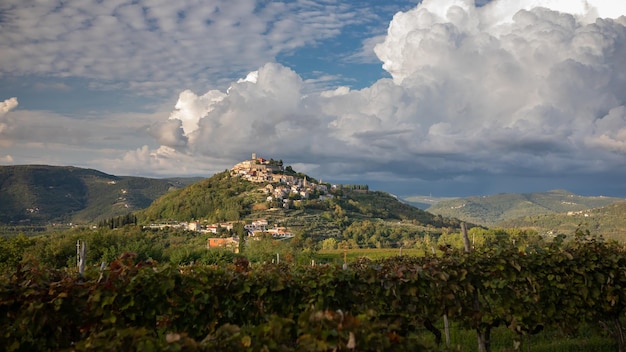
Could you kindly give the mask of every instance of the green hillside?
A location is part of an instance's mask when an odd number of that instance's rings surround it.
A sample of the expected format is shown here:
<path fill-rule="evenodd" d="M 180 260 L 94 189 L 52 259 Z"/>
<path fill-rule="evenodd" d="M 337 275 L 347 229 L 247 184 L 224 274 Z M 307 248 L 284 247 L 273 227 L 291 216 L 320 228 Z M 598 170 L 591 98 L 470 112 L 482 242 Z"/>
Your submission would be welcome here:
<path fill-rule="evenodd" d="M 250 213 L 254 204 L 264 201 L 265 197 L 258 185 L 238 177 L 231 177 L 226 171 L 169 193 L 157 199 L 147 208 L 137 213 L 140 222 L 156 222 L 165 220 L 188 221 L 198 219 L 202 219 L 212 222 L 229 221 L 238 220 Z"/>
<path fill-rule="evenodd" d="M 301 215 L 303 210 L 309 213 L 327 212 L 332 213 L 332 217 L 340 220 L 345 217 L 352 219 L 376 219 L 412 222 L 435 227 L 443 227 L 447 226 L 458 227 L 460 222 L 429 213 L 400 201 L 395 197 L 385 192 L 344 188 L 328 193 L 333 195 L 333 199 L 323 200 L 317 198 L 295 200 L 289 212 L 282 208 L 270 208 L 264 188 L 268 183 L 254 183 L 237 176 L 232 176 L 226 171 L 180 189 L 163 195 L 144 210 L 137 212 L 140 222 L 151 222 L 169 220 L 186 221 L 203 219 L 209 222 L 231 221 L 257 217 L 261 214 L 288 214 L 298 210 Z"/>
<path fill-rule="evenodd" d="M 92 223 L 99 220 L 128 213 L 146 207 L 155 199 L 171 190 L 185 186 L 185 179 L 154 179 L 125 176 L 114 176 L 96 170 L 71 167 L 64 167 L 40 165 L 22 165 L 18 166 L 0 166 L 0 224 L 41 225 L 51 223 Z M 190 178 L 188 182 L 197 181 Z"/>
<path fill-rule="evenodd" d="M 517 194 L 499 194 L 488 196 L 460 198 L 440 201 L 426 209 L 430 212 L 444 216 L 457 218 L 465 221 L 486 226 L 493 226 L 507 220 L 523 217 L 549 214 L 564 213 L 602 207 L 624 199 L 600 196 L 596 197 L 580 196 L 564 190 L 554 190 L 549 192 Z"/>
<path fill-rule="evenodd" d="M 140 223 L 155 223 L 173 221 L 181 222 L 194 220 L 209 224 L 228 221 L 242 221 L 247 222 L 265 218 L 270 224 L 288 227 L 292 232 L 305 234 L 317 241 L 326 238 L 334 238 L 339 241 L 350 240 L 353 246 L 393 246 L 404 240 L 411 240 L 426 234 L 437 235 L 445 231 L 455 231 L 460 227 L 460 221 L 432 214 L 404 203 L 388 193 L 347 187 L 330 190 L 320 198 L 320 193 L 308 199 L 296 199 L 288 202 L 288 207 L 278 206 L 267 201 L 267 194 L 264 189 L 268 182 L 254 183 L 237 176 L 232 176 L 226 171 L 212 177 L 167 194 L 156 200 L 147 208 L 136 213 Z"/>
<path fill-rule="evenodd" d="M 563 213 L 528 216 L 503 221 L 497 224 L 498 227 L 513 228 L 533 229 L 537 231 L 541 234 L 569 234 L 573 233 L 578 229 L 585 231 L 588 230 L 592 233 L 616 240 L 623 241 L 626 237 L 626 201 L 619 201 L 603 207 L 574 211 Z"/>

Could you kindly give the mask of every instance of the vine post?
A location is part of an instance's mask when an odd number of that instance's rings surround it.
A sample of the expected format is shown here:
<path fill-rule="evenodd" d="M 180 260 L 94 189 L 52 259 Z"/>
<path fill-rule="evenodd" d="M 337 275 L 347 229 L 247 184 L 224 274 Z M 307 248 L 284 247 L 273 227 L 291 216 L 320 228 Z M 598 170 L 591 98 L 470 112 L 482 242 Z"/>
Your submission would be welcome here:
<path fill-rule="evenodd" d="M 481 352 L 490 351 L 490 327 L 486 327 L 484 331 L 479 328 L 477 329 L 478 349 Z M 461 229 L 463 238 L 464 246 L 464 252 L 468 254 L 471 253 L 471 248 L 466 225 L 465 222 L 461 222 Z M 480 304 L 478 294 L 478 290 L 475 290 L 473 294 L 474 306 L 476 312 L 480 312 Z"/>
<path fill-rule="evenodd" d="M 466 222 L 461 222 L 461 227 L 464 245 L 464 249 L 465 253 L 470 253 L 471 249 L 467 231 L 467 227 L 465 223 Z"/>
<path fill-rule="evenodd" d="M 446 346 L 449 347 L 450 347 L 450 329 L 448 317 L 447 313 L 444 313 L 443 318 L 444 326 L 444 330 L 446 341 Z"/>
<path fill-rule="evenodd" d="M 77 266 L 80 280 L 81 278 L 82 280 L 84 273 L 85 263 L 86 249 L 86 245 L 85 241 L 77 240 Z"/>

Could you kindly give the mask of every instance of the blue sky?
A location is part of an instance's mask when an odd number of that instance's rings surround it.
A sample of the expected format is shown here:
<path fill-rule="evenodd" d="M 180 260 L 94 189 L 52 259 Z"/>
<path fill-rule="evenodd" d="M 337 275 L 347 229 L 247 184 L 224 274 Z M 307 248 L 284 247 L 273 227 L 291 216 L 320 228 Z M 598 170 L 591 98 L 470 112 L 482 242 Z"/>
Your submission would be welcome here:
<path fill-rule="evenodd" d="M 401 195 L 428 194 L 447 196 L 481 195 L 505 192 L 534 192 L 560 188 L 587 195 L 626 196 L 626 52 L 626 5 L 614 0 L 498 0 L 490 2 L 463 0 L 393 1 L 174 1 L 165 0 L 45 1 L 4 0 L 0 6 L 0 165 L 47 164 L 94 168 L 111 174 L 153 177 L 213 175 L 256 153 L 292 164 L 295 169 L 332 182 L 359 183 Z"/>

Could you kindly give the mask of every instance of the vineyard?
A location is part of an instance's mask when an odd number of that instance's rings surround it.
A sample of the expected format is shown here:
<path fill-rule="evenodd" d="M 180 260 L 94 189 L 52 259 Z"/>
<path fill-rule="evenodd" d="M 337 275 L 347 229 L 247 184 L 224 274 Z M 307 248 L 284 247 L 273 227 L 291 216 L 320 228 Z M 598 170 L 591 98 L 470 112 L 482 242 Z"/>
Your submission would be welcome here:
<path fill-rule="evenodd" d="M 200 265 L 179 267 L 141 260 L 129 252 L 108 265 L 88 268 L 82 276 L 73 270 L 47 268 L 27 258 L 0 278 L 0 344 L 8 351 L 66 350 L 75 351 L 131 350 L 204 351 L 226 350 L 249 351 L 366 351 L 491 350 L 491 334 L 494 329 L 507 328 L 515 337 L 510 349 L 529 349 L 528 340 L 547 331 L 560 331 L 563 335 L 574 334 L 583 326 L 595 326 L 613 337 L 614 349 L 625 350 L 622 323 L 626 306 L 626 254 L 622 246 L 580 233 L 574 240 L 566 242 L 557 239 L 544 245 L 520 248 L 509 242 L 482 246 L 469 253 L 453 248 L 442 248 L 442 255 L 398 256 L 377 260 L 361 259 L 346 265 L 251 264 L 241 257 L 231 265 L 214 266 Z M 443 322 L 475 332 L 479 346 L 448 345 Z"/>

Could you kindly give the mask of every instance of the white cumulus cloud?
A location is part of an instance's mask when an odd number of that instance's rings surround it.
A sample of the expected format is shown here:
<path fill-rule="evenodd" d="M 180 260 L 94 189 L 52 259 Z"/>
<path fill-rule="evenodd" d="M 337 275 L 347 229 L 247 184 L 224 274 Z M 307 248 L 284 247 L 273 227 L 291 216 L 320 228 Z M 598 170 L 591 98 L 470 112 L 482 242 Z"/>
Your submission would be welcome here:
<path fill-rule="evenodd" d="M 462 177 L 471 172 L 498 174 L 555 174 L 566 170 L 583 169 L 592 162 L 599 170 L 626 173 L 622 159 L 626 156 L 624 108 L 626 101 L 626 20 L 624 7 L 603 1 L 497 0 L 477 8 L 471 0 L 427 0 L 410 11 L 397 13 L 391 22 L 385 39 L 374 50 L 393 79 L 382 79 L 367 88 L 355 90 L 342 87 L 319 94 L 304 94 L 306 83 L 292 70 L 276 63 L 266 64 L 247 77 L 231 84 L 225 93 L 212 90 L 200 96 L 188 90 L 182 93 L 169 119 L 181 122 L 162 131 L 159 141 L 181 154 L 240 160 L 253 152 L 287 160 L 296 160 L 313 172 L 338 175 L 366 173 L 373 175 L 392 173 L 408 178 Z"/>
<path fill-rule="evenodd" d="M 18 102 L 17 98 L 13 97 L 0 102 L 0 137 L 4 137 L 0 139 L 0 145 L 5 145 L 11 142 L 5 137 L 9 132 L 12 127 L 12 122 L 5 119 L 4 117 L 7 113 L 13 109 L 18 106 Z"/>
<path fill-rule="evenodd" d="M 4 116 L 7 113 L 11 110 L 18 106 L 18 101 L 16 97 L 13 97 L 0 102 L 0 117 Z"/>

